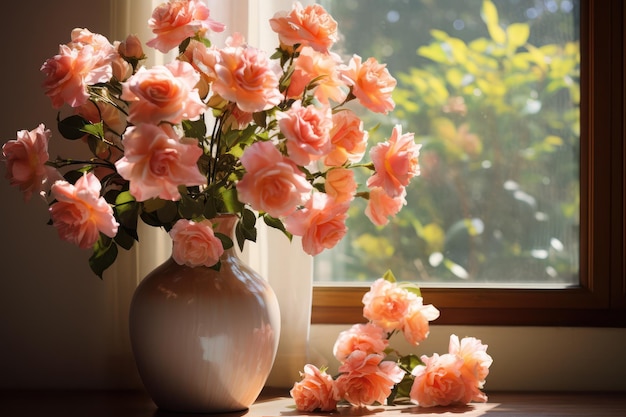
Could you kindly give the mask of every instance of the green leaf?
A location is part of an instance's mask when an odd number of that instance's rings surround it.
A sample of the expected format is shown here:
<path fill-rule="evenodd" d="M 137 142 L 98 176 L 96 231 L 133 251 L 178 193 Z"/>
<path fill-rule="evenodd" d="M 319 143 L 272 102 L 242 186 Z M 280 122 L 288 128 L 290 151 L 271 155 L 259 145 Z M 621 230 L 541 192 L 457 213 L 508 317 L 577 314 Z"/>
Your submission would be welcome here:
<path fill-rule="evenodd" d="M 157 210 L 157 216 L 159 220 L 163 223 L 171 223 L 177 218 L 178 214 L 178 209 L 177 204 L 173 201 L 165 201 L 165 205 Z"/>
<path fill-rule="evenodd" d="M 519 47 L 523 46 L 527 41 L 529 37 L 530 33 L 530 29 L 528 24 L 524 23 L 514 23 L 509 25 L 507 29 L 507 37 L 508 45 L 509 49 L 513 52 Z"/>
<path fill-rule="evenodd" d="M 100 122 L 96 123 L 91 123 L 85 124 L 81 130 L 83 132 L 96 137 L 99 138 L 104 138 L 104 127 L 103 122 Z"/>
<path fill-rule="evenodd" d="M 284 225 L 282 221 L 279 219 L 272 217 L 265 213 L 264 215 L 263 213 L 263 219 L 266 224 L 271 227 L 280 230 L 291 241 L 293 235 L 286 230 Z"/>
<path fill-rule="evenodd" d="M 395 283 L 397 281 L 392 271 L 391 270 L 387 270 L 383 275 L 383 279 L 389 282 Z"/>
<path fill-rule="evenodd" d="M 216 231 L 215 236 L 220 239 L 221 242 L 224 250 L 227 250 L 233 247 L 233 243 L 232 239 L 228 236 L 222 233 L 217 232 Z"/>
<path fill-rule="evenodd" d="M 191 197 L 186 193 L 181 193 L 181 199 L 179 200 L 178 209 L 179 215 L 183 218 L 189 219 L 193 219 L 204 215 L 204 206 L 202 202 Z"/>
<path fill-rule="evenodd" d="M 481 15 L 483 19 L 487 26 L 487 28 L 492 39 L 497 43 L 501 45 L 504 45 L 506 41 L 506 34 L 504 30 L 499 26 L 499 20 L 498 13 L 497 9 L 491 0 L 484 0 Z"/>
<path fill-rule="evenodd" d="M 62 120 L 61 121 L 57 115 L 57 127 L 60 134 L 65 138 L 69 140 L 76 140 L 81 138 L 85 136 L 85 131 L 84 133 L 85 126 L 89 124 L 89 122 L 80 116 L 74 115 L 75 116 L 70 116 Z"/>
<path fill-rule="evenodd" d="M 136 229 L 128 229 L 122 226 L 120 226 L 114 240 L 119 246 L 126 250 L 130 250 L 134 244 L 135 241 L 138 241 L 138 235 Z"/>
<path fill-rule="evenodd" d="M 115 200 L 115 211 L 118 219 L 123 226 L 127 228 L 136 230 L 137 226 L 137 220 L 139 212 L 139 205 L 129 191 L 123 191 L 118 194 Z"/>
<path fill-rule="evenodd" d="M 102 279 L 102 276 L 105 270 L 113 264 L 117 256 L 118 252 L 117 246 L 112 239 L 100 233 L 100 239 L 94 244 L 92 256 L 89 259 L 89 264 L 93 272 Z"/>
<path fill-rule="evenodd" d="M 205 122 L 204 117 L 200 117 L 199 119 L 195 121 L 183 120 L 182 124 L 184 132 L 186 137 L 197 138 L 195 139 L 202 140 L 206 135 L 207 130 Z"/>

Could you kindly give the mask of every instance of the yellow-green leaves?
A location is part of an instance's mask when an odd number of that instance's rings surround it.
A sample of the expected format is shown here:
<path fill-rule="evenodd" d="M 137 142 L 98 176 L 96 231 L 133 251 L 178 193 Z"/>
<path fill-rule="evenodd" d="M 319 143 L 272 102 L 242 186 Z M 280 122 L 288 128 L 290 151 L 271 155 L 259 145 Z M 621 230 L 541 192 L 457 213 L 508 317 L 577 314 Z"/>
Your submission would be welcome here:
<path fill-rule="evenodd" d="M 482 9 L 481 16 L 487 27 L 489 33 L 492 39 L 497 43 L 503 45 L 506 41 L 506 34 L 504 30 L 499 26 L 499 19 L 498 12 L 495 6 L 491 0 L 484 0 Z"/>

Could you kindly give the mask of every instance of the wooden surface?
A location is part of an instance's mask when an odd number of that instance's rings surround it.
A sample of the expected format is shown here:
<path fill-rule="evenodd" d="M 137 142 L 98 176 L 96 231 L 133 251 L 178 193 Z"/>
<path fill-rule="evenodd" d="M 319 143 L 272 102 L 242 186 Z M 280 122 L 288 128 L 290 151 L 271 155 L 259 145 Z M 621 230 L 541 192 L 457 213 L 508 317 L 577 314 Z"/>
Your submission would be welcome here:
<path fill-rule="evenodd" d="M 365 409 L 341 408 L 337 413 L 298 413 L 295 409 L 293 400 L 281 392 L 264 392 L 260 399 L 246 412 L 222 414 L 211 416 L 292 417 L 317 415 L 350 416 L 400 416 L 407 417 L 411 415 L 446 417 L 487 417 L 562 416 L 621 417 L 626 416 L 626 393 L 489 393 L 489 402 L 484 404 L 471 404 L 466 406 L 423 408 L 412 406 L 380 407 L 369 407 Z M 98 391 L 0 391 L 0 416 L 5 417 L 150 417 L 198 416 L 201 414 L 179 414 L 158 410 L 145 393 L 134 391 L 106 392 Z"/>

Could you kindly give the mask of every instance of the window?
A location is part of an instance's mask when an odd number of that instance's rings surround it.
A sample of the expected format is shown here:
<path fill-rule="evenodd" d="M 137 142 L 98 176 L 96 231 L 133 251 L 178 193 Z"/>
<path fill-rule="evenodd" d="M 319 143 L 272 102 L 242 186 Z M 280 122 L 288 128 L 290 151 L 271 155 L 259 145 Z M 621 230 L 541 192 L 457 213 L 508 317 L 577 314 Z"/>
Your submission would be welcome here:
<path fill-rule="evenodd" d="M 554 288 L 423 288 L 424 297 L 443 311 L 437 324 L 467 324 L 584 325 L 605 326 L 626 325 L 626 279 L 624 273 L 624 244 L 625 238 L 624 215 L 624 120 L 623 30 L 624 8 L 620 1 L 603 2 L 589 0 L 581 2 L 580 13 L 581 82 L 580 133 L 580 225 L 579 272 L 577 285 Z M 366 289 L 357 285 L 343 286 L 325 284 L 314 286 L 312 322 L 317 323 L 343 323 L 362 321 L 361 298 Z"/>

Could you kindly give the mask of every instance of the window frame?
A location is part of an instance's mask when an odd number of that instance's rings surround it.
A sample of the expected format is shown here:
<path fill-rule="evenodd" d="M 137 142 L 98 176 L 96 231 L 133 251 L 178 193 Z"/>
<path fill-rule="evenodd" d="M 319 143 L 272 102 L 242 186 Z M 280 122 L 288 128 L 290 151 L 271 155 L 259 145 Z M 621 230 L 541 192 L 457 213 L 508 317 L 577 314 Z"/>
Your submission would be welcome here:
<path fill-rule="evenodd" d="M 626 19 L 625 9 L 621 0 L 582 0 L 580 13 L 581 25 L 581 143 L 580 170 L 581 198 L 580 217 L 580 285 L 572 288 L 550 289 L 446 288 L 422 288 L 422 294 L 426 303 L 435 305 L 442 312 L 436 324 L 453 325 L 512 325 L 626 327 L 626 284 L 625 251 L 626 235 L 625 214 L 626 190 L 624 181 L 626 153 L 624 145 L 626 125 L 624 114 L 626 99 L 624 70 L 626 64 L 624 23 Z M 368 288 L 364 286 L 313 285 L 311 323 L 316 324 L 338 324 L 362 322 L 362 297 Z"/>

